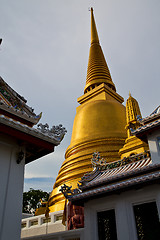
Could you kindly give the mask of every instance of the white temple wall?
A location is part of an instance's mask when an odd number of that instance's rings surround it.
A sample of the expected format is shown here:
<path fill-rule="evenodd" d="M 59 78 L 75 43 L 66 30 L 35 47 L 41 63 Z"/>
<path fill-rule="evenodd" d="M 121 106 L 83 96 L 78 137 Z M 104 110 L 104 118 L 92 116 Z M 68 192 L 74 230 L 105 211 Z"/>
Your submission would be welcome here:
<path fill-rule="evenodd" d="M 121 193 L 122 194 L 115 194 L 111 196 L 105 197 L 98 199 L 88 201 L 85 205 L 85 213 L 84 211 L 85 216 L 84 239 L 91 240 L 97 240 L 98 238 L 97 212 L 99 212 L 113 209 L 115 210 L 116 224 L 117 234 L 118 240 L 125 240 L 123 239 L 132 240 L 137 240 L 136 224 L 134 216 L 133 207 L 136 204 L 145 203 L 149 202 L 156 201 L 159 217 L 160 219 L 160 192 L 159 185 L 155 185 L 149 186 L 139 189 Z"/>
<path fill-rule="evenodd" d="M 160 163 L 160 130 L 156 130 L 158 131 L 153 132 L 155 131 L 151 132 L 153 133 L 148 134 L 148 142 L 151 155 L 151 160 L 152 158 L 153 163 Z M 159 140 L 159 144 L 158 142 Z"/>
<path fill-rule="evenodd" d="M 16 143 L 14 139 L 1 135 L 0 138 L 0 194 L 1 198 L 0 211 L 0 240 L 7 240 L 12 239 L 16 240 L 20 239 L 22 208 L 23 183 L 24 177 L 24 168 L 25 160 L 23 159 L 21 163 L 17 165 L 17 157 L 18 153 L 22 150 Z"/>

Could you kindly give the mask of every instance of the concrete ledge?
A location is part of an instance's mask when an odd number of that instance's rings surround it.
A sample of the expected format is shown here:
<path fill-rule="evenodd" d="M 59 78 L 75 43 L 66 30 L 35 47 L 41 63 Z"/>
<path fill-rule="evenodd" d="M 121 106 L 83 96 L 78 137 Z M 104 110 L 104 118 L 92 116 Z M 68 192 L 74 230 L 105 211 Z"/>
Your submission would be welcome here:
<path fill-rule="evenodd" d="M 63 231 L 59 232 L 46 234 L 38 236 L 34 236 L 30 237 L 20 238 L 23 240 L 84 240 L 84 228 L 82 228 L 80 229 Z"/>

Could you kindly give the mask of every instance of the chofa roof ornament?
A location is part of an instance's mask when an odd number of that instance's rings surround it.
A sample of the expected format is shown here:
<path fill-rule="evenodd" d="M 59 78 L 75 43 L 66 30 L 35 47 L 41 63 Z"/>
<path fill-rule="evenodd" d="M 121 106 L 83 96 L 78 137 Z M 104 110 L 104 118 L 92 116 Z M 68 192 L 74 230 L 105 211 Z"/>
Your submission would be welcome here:
<path fill-rule="evenodd" d="M 66 128 L 61 125 L 63 124 L 59 124 L 58 126 L 52 126 L 51 130 L 50 128 L 49 130 L 49 125 L 47 124 L 48 123 L 44 124 L 41 123 L 37 125 L 37 129 L 41 131 L 42 133 L 54 138 L 56 140 L 60 142 L 63 140 L 64 136 L 67 132 L 67 130 L 65 129 Z"/>
<path fill-rule="evenodd" d="M 58 191 L 62 192 L 66 199 L 68 199 L 72 197 L 72 196 L 77 194 L 81 192 L 81 190 L 77 188 L 76 189 L 72 189 L 72 186 L 70 186 L 70 187 L 65 184 L 64 185 L 60 187 L 62 188 Z"/>

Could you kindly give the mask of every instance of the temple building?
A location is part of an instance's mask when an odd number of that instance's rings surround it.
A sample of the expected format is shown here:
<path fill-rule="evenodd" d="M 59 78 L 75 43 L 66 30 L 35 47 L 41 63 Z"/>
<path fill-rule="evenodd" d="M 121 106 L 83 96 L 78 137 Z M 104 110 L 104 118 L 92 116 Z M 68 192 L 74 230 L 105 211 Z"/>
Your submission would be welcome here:
<path fill-rule="evenodd" d="M 126 103 L 126 107 L 122 104 L 124 100 L 116 91 L 116 87 L 113 81 L 100 45 L 92 8 L 91 9 L 91 41 L 88 64 L 86 83 L 84 90 L 84 94 L 78 98 L 79 105 L 76 110 L 76 115 L 74 120 L 71 141 L 65 153 L 65 160 L 62 165 L 59 172 L 48 202 L 50 213 L 46 220 L 45 215 L 38 216 L 22 221 L 24 227 L 21 234 L 23 240 L 44 239 L 55 239 L 62 240 L 66 239 L 75 240 L 102 240 L 106 239 L 119 240 L 160 240 L 159 226 L 160 206 L 160 191 L 159 187 L 160 179 L 160 114 L 159 107 L 148 117 L 142 118 L 140 109 L 137 101 L 130 93 Z M 65 219 L 63 219 L 67 226 L 64 226 L 60 220 L 64 212 Z M 32 226 L 36 221 L 36 226 Z"/>
<path fill-rule="evenodd" d="M 22 209 L 23 183 L 24 179 L 24 165 L 33 161 L 54 151 L 55 146 L 58 146 L 63 138 L 66 132 L 65 128 L 60 125 L 56 127 L 54 125 L 50 130 L 48 124 L 38 124 L 42 114 L 36 115 L 33 109 L 27 105 L 27 101 L 7 84 L 0 76 L 0 165 L 0 183 L 1 181 L 0 190 L 1 201 L 0 210 L 0 239 L 7 240 L 11 239 L 20 240 Z M 38 123 L 37 127 L 34 126 Z"/>
<path fill-rule="evenodd" d="M 149 116 L 139 120 L 140 127 L 135 130 L 131 129 L 131 133 L 136 137 L 145 142 L 149 143 L 149 151 L 147 151 L 127 157 L 109 164 L 104 158 L 102 159 L 99 153 L 93 153 L 92 162 L 94 169 L 93 171 L 83 176 L 79 184 L 77 189 L 72 190 L 70 186 L 62 185 L 62 191 L 66 197 L 73 206 L 84 206 L 84 219 L 85 221 L 83 233 L 83 238 L 79 239 L 98 240 L 106 239 L 121 240 L 128 239 L 135 240 L 149 240 L 151 239 L 156 240 L 160 239 L 160 223 L 159 221 L 160 215 L 160 143 L 160 106 Z"/>

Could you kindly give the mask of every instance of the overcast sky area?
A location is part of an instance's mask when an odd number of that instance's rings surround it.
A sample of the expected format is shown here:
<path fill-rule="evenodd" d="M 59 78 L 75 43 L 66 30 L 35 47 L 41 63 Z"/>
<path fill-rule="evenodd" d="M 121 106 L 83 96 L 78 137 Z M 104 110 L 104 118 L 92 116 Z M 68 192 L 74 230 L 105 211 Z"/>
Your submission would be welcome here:
<path fill-rule="evenodd" d="M 70 142 L 74 117 L 76 112 L 77 102 L 77 98 L 83 95 L 85 84 L 90 43 L 90 12 L 87 10 L 92 6 L 94 9 L 94 13 L 101 46 L 111 73 L 113 81 L 119 94 L 124 97 L 124 103 L 125 105 L 129 92 L 138 100 L 143 117 L 149 115 L 160 103 L 159 99 L 160 85 L 160 0 L 99 0 L 95 1 L 79 0 L 1 0 L 0 15 L 0 36 L 3 40 L 0 50 L 0 75 L 13 89 L 28 100 L 27 104 L 35 109 L 36 114 L 43 112 L 41 122 L 45 124 L 47 122 L 51 127 L 62 123 L 67 130 L 67 134 L 59 146 L 55 148 L 55 152 L 36 161 L 27 165 L 25 169 L 25 178 L 56 177 L 64 158 L 65 151 Z"/>

